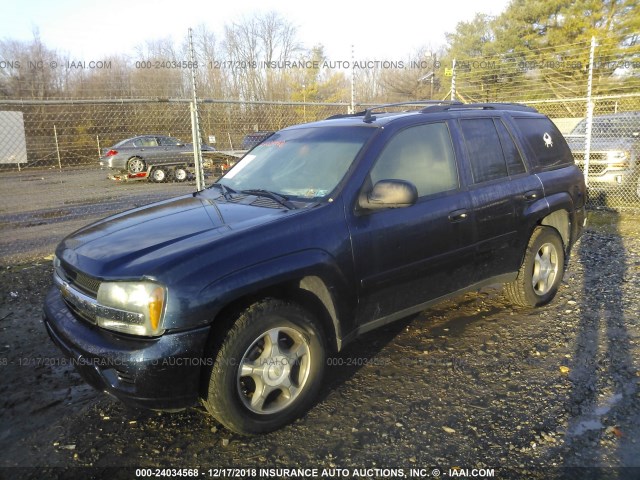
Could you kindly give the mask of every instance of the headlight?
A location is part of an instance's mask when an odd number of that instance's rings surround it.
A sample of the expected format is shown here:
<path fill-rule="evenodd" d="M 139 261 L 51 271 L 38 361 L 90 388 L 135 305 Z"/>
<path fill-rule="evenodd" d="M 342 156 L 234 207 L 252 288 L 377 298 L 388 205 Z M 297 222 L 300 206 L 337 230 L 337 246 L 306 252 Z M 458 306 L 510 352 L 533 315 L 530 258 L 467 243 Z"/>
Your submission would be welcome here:
<path fill-rule="evenodd" d="M 626 151 L 608 151 L 607 154 L 607 161 L 610 165 L 612 167 L 625 168 L 629 166 L 629 153 Z"/>
<path fill-rule="evenodd" d="M 96 314 L 96 321 L 98 325 L 106 329 L 142 336 L 158 336 L 165 332 L 162 326 L 162 318 L 166 301 L 166 295 L 165 288 L 153 282 L 103 282 L 99 287 L 97 297 L 98 304 Z"/>

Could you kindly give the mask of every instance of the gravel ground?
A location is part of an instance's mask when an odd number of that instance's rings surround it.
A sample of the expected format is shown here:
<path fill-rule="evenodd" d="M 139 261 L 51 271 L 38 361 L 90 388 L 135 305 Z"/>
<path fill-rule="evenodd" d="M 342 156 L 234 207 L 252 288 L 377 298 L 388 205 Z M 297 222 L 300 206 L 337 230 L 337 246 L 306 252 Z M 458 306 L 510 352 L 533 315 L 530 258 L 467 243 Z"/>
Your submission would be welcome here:
<path fill-rule="evenodd" d="M 640 327 L 639 323 L 640 273 L 640 222 L 631 215 L 591 214 L 591 225 L 574 251 L 560 291 L 553 303 L 538 310 L 516 309 L 507 304 L 498 287 L 466 295 L 367 335 L 330 361 L 327 378 L 316 406 L 303 418 L 274 434 L 245 438 L 228 432 L 198 408 L 172 414 L 131 409 L 86 386 L 47 337 L 40 317 L 42 299 L 51 282 L 51 261 L 41 260 L 1 267 L 0 279 L 0 478 L 76 478 L 80 476 L 136 478 L 135 470 L 107 470 L 111 467 L 198 468 L 202 476 L 217 468 L 349 468 L 350 477 L 384 477 L 377 469 L 422 469 L 425 478 L 437 467 L 444 476 L 460 476 L 452 469 L 494 469 L 495 478 L 640 478 Z M 77 466 L 98 469 L 80 471 Z"/>

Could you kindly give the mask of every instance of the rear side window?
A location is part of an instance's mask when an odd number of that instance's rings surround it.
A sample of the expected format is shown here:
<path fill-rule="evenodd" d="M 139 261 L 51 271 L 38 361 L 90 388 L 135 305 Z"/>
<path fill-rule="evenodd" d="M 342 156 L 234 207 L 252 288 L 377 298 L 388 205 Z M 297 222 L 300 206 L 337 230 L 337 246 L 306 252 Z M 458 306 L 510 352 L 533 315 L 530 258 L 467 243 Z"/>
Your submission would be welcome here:
<path fill-rule="evenodd" d="M 445 123 L 433 123 L 406 128 L 392 138 L 384 149 L 370 173 L 372 183 L 387 179 L 397 179 L 409 181 L 415 185 L 419 196 L 426 196 L 455 189 L 459 187 L 456 162 L 449 130 Z"/>
<path fill-rule="evenodd" d="M 165 146 L 176 146 L 180 144 L 179 140 L 175 138 L 171 137 L 158 137 L 158 139 L 160 143 L 160 145 Z"/>
<path fill-rule="evenodd" d="M 507 165 L 508 172 L 509 176 L 517 175 L 525 172 L 526 170 L 521 155 L 510 134 L 502 122 L 503 121 L 496 121 L 496 125 L 502 146 Z"/>
<path fill-rule="evenodd" d="M 156 138 L 152 137 L 145 137 L 135 141 L 135 146 L 138 147 L 153 147 L 158 146 L 158 144 Z"/>
<path fill-rule="evenodd" d="M 478 119 L 465 119 L 460 122 L 471 164 L 474 183 L 481 183 L 509 176 L 500 140 L 492 118 L 480 118 Z"/>
<path fill-rule="evenodd" d="M 513 119 L 532 150 L 536 161 L 541 168 L 555 168 L 569 165 L 574 163 L 573 157 L 569 148 L 563 136 L 554 124 L 546 117 L 531 118 L 519 117 Z"/>

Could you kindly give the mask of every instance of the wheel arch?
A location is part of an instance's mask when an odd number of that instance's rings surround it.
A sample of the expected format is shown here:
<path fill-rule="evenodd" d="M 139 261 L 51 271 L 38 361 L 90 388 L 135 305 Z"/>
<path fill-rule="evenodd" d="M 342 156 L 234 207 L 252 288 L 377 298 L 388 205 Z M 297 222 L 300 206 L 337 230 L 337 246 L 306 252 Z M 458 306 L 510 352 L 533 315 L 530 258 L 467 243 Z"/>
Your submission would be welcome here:
<path fill-rule="evenodd" d="M 559 233 L 566 251 L 571 242 L 570 238 L 571 224 L 568 211 L 564 209 L 561 209 L 554 211 L 543 218 L 538 222 L 538 226 L 547 226 L 555 229 Z"/>
<path fill-rule="evenodd" d="M 294 303 L 311 313 L 318 322 L 325 337 L 325 345 L 328 354 L 338 351 L 342 348 L 342 331 L 337 312 L 337 306 L 328 286 L 319 276 L 308 275 L 269 286 L 240 296 L 230 301 L 220 309 L 213 320 L 204 352 L 204 360 L 213 359 L 232 326 L 241 313 L 252 305 L 268 298 L 274 298 Z M 205 394 L 209 380 L 209 369 L 203 368 L 200 374 L 200 388 L 201 394 Z"/>
<path fill-rule="evenodd" d="M 127 159 L 127 167 L 129 163 L 129 162 L 135 159 L 136 159 L 140 160 L 144 162 L 146 167 L 146 165 L 147 163 L 144 157 L 138 154 L 131 154 Z"/>
<path fill-rule="evenodd" d="M 342 348 L 342 328 L 339 321 L 338 308 L 329 288 L 323 279 L 315 275 L 308 275 L 302 277 L 277 283 L 245 293 L 231 300 L 223 306 L 215 316 L 211 324 L 211 336 L 217 336 L 224 335 L 225 331 L 229 329 L 235 317 L 251 305 L 255 303 L 270 297 L 295 303 L 307 310 L 319 321 L 324 333 L 329 347 L 337 351 Z"/>

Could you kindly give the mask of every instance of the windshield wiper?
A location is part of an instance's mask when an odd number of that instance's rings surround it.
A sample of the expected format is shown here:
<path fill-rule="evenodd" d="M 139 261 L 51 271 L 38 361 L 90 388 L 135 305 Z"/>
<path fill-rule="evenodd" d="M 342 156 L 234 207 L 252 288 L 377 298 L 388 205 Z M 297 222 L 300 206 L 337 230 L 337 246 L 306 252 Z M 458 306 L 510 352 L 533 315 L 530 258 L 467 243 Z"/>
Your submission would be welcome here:
<path fill-rule="evenodd" d="M 270 191 L 262 189 L 248 189 L 246 190 L 242 190 L 240 193 L 265 197 L 274 200 L 289 209 L 297 209 L 289 200 L 286 196 Z"/>
<path fill-rule="evenodd" d="M 234 193 L 238 193 L 236 191 L 232 189 L 221 183 L 215 183 L 211 185 L 213 186 L 211 187 L 219 187 L 221 190 L 223 196 L 227 201 L 231 200 L 231 198 L 230 194 Z"/>

